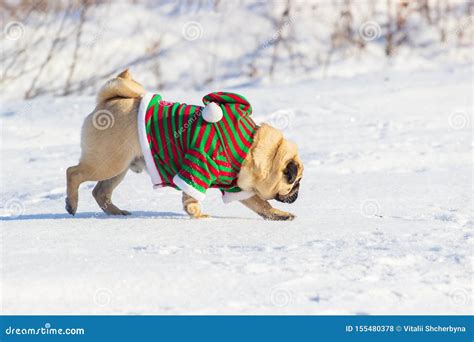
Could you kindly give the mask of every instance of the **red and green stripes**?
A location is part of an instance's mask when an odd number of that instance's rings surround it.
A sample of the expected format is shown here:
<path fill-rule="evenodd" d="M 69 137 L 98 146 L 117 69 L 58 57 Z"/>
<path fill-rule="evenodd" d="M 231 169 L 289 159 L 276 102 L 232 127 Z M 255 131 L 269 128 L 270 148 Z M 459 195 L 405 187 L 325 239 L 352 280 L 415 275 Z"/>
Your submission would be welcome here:
<path fill-rule="evenodd" d="M 203 107 L 162 101 L 161 96 L 157 94 L 153 96 L 148 105 L 145 117 L 146 134 L 155 165 L 161 177 L 163 184 L 181 188 L 189 186 L 203 194 L 210 187 L 232 192 L 241 190 L 236 186 L 237 177 L 241 166 L 251 146 L 256 128 L 255 124 L 249 116 L 251 112 L 251 105 L 240 95 L 229 93 L 212 93 L 203 98 L 203 103 L 215 102 L 223 109 L 223 119 L 214 124 L 205 121 L 201 115 Z M 179 186 L 173 179 L 177 174 L 179 178 Z"/>

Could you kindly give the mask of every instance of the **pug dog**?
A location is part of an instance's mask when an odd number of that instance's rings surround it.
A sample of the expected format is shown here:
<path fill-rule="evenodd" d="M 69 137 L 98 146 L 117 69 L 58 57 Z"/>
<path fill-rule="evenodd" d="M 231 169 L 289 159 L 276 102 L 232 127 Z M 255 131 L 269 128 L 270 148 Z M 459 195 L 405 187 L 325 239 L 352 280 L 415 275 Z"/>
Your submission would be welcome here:
<path fill-rule="evenodd" d="M 98 181 L 92 193 L 100 208 L 108 215 L 130 215 L 128 211 L 120 209 L 112 201 L 112 192 L 124 178 L 129 169 L 138 173 L 146 168 L 155 187 L 170 186 L 183 191 L 182 202 L 184 211 L 192 218 L 204 218 L 209 216 L 201 212 L 200 203 L 208 188 L 220 188 L 225 202 L 236 199 L 266 220 L 293 220 L 295 215 L 272 207 L 269 201 L 273 199 L 285 203 L 293 203 L 297 199 L 303 172 L 303 166 L 295 144 L 285 139 L 281 131 L 267 124 L 256 125 L 250 117 L 251 107 L 245 98 L 237 94 L 220 92 L 207 95 L 204 99 L 206 106 L 202 107 L 162 101 L 159 94 L 148 94 L 142 86 L 133 79 L 129 71 L 125 70 L 115 78 L 108 81 L 98 93 L 96 109 L 85 118 L 81 134 L 81 156 L 78 164 L 66 170 L 67 184 L 66 211 L 75 216 L 78 204 L 78 188 L 84 181 Z M 175 122 L 181 124 L 180 128 L 170 129 Z M 243 141 L 235 141 L 239 136 Z M 235 152 L 238 147 L 243 150 Z M 185 118 L 189 121 L 182 123 Z"/>

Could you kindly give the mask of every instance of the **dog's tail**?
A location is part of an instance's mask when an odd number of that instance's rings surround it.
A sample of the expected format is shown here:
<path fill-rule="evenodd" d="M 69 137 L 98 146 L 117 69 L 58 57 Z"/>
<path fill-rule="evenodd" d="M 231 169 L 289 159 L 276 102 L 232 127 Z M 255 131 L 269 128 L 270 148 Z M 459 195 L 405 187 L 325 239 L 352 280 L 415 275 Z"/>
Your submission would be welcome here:
<path fill-rule="evenodd" d="M 127 69 L 122 72 L 115 78 L 108 81 L 100 90 L 97 96 L 97 104 L 105 103 L 105 102 L 114 98 L 137 98 L 141 96 L 146 93 L 145 89 L 138 83 L 132 79 L 131 75 L 128 69 Z"/>

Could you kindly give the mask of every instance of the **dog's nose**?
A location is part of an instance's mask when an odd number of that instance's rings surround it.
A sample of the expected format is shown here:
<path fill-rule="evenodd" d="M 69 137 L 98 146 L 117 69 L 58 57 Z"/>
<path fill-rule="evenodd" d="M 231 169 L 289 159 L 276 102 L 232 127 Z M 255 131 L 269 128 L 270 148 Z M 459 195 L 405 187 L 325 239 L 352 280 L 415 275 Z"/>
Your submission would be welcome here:
<path fill-rule="evenodd" d="M 295 185 L 288 195 L 282 196 L 279 193 L 275 198 L 278 202 L 288 203 L 292 204 L 291 203 L 295 202 L 298 197 L 299 189 L 299 184 Z"/>

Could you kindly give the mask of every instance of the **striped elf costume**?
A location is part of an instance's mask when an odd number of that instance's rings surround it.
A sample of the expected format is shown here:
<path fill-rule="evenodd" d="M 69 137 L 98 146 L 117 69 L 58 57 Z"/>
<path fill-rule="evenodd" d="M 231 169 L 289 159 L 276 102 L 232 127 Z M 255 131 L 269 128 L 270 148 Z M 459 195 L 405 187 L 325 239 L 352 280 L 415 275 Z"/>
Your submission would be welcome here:
<path fill-rule="evenodd" d="M 170 186 L 183 191 L 197 200 L 204 200 L 207 188 L 217 188 L 223 192 L 223 199 L 225 203 L 235 200 L 242 200 L 251 197 L 253 193 L 241 190 L 237 185 L 237 179 L 241 166 L 251 147 L 256 129 L 256 125 L 250 117 L 252 110 L 250 103 L 241 95 L 223 92 L 217 92 L 206 95 L 203 99 L 204 107 L 163 101 L 159 94 L 145 94 L 141 100 L 138 117 L 139 138 L 147 169 L 155 188 Z"/>

